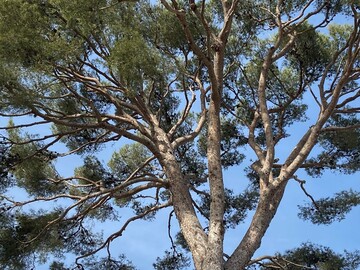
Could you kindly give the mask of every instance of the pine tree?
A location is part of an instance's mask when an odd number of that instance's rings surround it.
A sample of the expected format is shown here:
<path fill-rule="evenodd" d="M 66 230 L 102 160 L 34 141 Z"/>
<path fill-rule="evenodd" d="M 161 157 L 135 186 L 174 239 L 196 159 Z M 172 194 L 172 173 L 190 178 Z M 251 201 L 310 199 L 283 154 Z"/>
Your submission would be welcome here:
<path fill-rule="evenodd" d="M 345 214 L 360 203 L 359 190 L 341 191 L 333 196 L 318 200 L 306 191 L 306 182 L 297 176 L 304 171 L 311 177 L 320 177 L 328 170 L 348 174 L 358 173 L 360 166 L 359 76 L 360 28 L 359 6 L 353 1 L 340 0 L 248 1 L 231 0 L 213 1 L 192 1 L 162 0 L 158 3 L 144 1 L 92 0 L 5 0 L 0 2 L 0 110 L 2 123 L 0 144 L 1 204 L 0 263 L 4 269 L 24 269 L 45 261 L 49 255 L 76 254 L 75 264 L 81 269 L 104 266 L 108 269 L 135 269 L 122 255 L 116 260 L 111 254 L 112 241 L 123 235 L 134 220 L 152 220 L 166 207 L 178 222 L 181 232 L 175 241 L 171 238 L 173 250 L 153 264 L 156 269 L 187 267 L 189 260 L 183 252 L 189 251 L 196 269 L 228 270 L 243 269 L 259 262 L 253 257 L 277 210 L 289 181 L 297 181 L 309 199 L 309 205 L 302 206 L 299 216 L 316 224 L 326 224 L 345 218 Z M 236 227 L 247 218 L 249 211 L 253 211 L 247 231 L 232 254 L 224 255 L 224 239 L 226 230 Z M 247 172 L 249 186 L 238 194 L 225 184 L 223 171 L 231 166 Z M 91 220 L 107 221 L 121 222 L 110 236 L 105 237 L 93 230 Z M 65 159 L 74 156 L 83 160 L 70 176 L 62 171 Z M 281 264 L 286 260 L 297 260 L 297 252 L 287 252 L 281 260 L 274 256 L 271 262 Z M 133 216 L 123 221 L 119 216 L 127 209 L 133 210 Z M 51 269 L 66 269 L 66 265 L 55 260 Z M 26 197 L 19 200 L 14 195 L 19 189 L 26 192 Z M 115 150 L 109 158 L 101 156 L 105 148 Z M 98 259 L 96 255 L 102 250 L 108 250 L 106 258 Z M 346 258 L 328 253 L 333 261 Z M 326 250 L 311 246 L 321 256 Z M 285 154 L 279 155 L 280 149 L 287 149 Z M 294 138 L 289 149 L 289 138 Z"/>

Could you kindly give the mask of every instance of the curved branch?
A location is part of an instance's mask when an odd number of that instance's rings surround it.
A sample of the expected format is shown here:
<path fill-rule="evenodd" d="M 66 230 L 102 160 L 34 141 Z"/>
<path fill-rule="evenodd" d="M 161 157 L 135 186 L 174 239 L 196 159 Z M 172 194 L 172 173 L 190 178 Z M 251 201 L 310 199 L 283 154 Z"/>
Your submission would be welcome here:
<path fill-rule="evenodd" d="M 197 126 L 193 132 L 189 134 L 176 138 L 171 144 L 174 149 L 181 145 L 186 144 L 186 143 L 191 141 L 199 135 L 203 127 L 206 122 L 206 110 L 204 110 L 201 114 L 200 118 L 198 122 Z"/>
<path fill-rule="evenodd" d="M 77 264 L 79 260 L 90 256 L 93 255 L 106 247 L 108 251 L 109 254 L 110 252 L 110 246 L 111 242 L 117 238 L 122 236 L 123 232 L 125 231 L 129 224 L 135 221 L 143 218 L 149 214 L 158 210 L 168 207 L 172 205 L 171 202 L 166 202 L 166 203 L 159 205 L 154 206 L 148 209 L 142 213 L 128 219 L 121 228 L 120 230 L 110 235 L 104 242 L 104 243 L 94 250 L 78 257 L 76 258 L 76 262 Z"/>
<path fill-rule="evenodd" d="M 316 208 L 318 211 L 319 209 L 319 208 L 315 200 L 312 195 L 308 193 L 304 186 L 306 182 L 307 181 L 299 179 L 295 174 L 292 178 L 300 184 L 301 188 L 307 197 L 309 197 L 313 204 Z"/>
<path fill-rule="evenodd" d="M 180 126 L 187 118 L 190 113 L 190 111 L 196 99 L 196 96 L 194 92 L 190 86 L 190 90 L 192 94 L 192 97 L 190 101 L 189 101 L 187 96 L 186 89 L 184 94 L 185 96 L 186 104 L 182 114 L 180 118 L 175 125 L 174 124 L 168 133 L 168 134 L 170 138 L 173 137 L 173 136 L 176 131 Z"/>

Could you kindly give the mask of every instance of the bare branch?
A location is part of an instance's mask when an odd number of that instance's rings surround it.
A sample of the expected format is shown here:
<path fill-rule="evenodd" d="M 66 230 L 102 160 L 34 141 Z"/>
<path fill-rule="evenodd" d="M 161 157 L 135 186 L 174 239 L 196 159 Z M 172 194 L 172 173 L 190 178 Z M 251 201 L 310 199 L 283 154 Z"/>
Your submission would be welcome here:
<path fill-rule="evenodd" d="M 173 210 L 169 213 L 168 222 L 168 236 L 171 242 L 171 245 L 174 252 L 176 252 L 176 248 L 175 244 L 173 240 L 173 238 L 171 234 L 171 220 L 174 214 L 174 210 Z"/>
<path fill-rule="evenodd" d="M 142 213 L 136 216 L 129 218 L 124 224 L 119 231 L 116 232 L 110 235 L 104 242 L 104 243 L 97 248 L 83 255 L 77 257 L 76 259 L 76 263 L 80 260 L 82 259 L 90 256 L 105 248 L 105 246 L 110 254 L 110 246 L 111 242 L 117 238 L 122 236 L 123 232 L 125 231 L 129 224 L 133 223 L 132 222 L 143 218 L 149 214 L 155 211 L 171 206 L 171 202 L 167 202 L 165 203 L 160 205 L 156 205 L 148 209 Z"/>
<path fill-rule="evenodd" d="M 304 184 L 305 186 L 306 181 L 304 180 L 299 179 L 295 174 L 293 177 L 294 181 L 295 180 L 299 183 L 301 188 L 305 194 L 306 196 L 310 198 L 313 204 L 316 208 L 317 209 L 319 210 L 319 208 L 315 200 L 306 190 Z"/>
<path fill-rule="evenodd" d="M 170 137 L 174 137 L 173 136 L 176 131 L 180 126 L 187 118 L 189 115 L 191 111 L 191 109 L 196 99 L 196 96 L 194 92 L 190 86 L 190 90 L 192 94 L 192 97 L 190 101 L 187 99 L 186 89 L 184 94 L 186 98 L 186 103 L 185 108 L 181 116 L 177 122 L 170 130 L 168 133 Z"/>
<path fill-rule="evenodd" d="M 202 129 L 206 121 L 206 111 L 203 111 L 198 121 L 198 122 L 197 126 L 193 132 L 188 134 L 181 137 L 179 137 L 172 142 L 172 147 L 175 148 L 186 143 L 191 141 L 196 137 L 198 136 Z"/>
<path fill-rule="evenodd" d="M 258 123 L 260 115 L 259 114 L 257 111 L 255 111 L 254 116 L 252 122 L 250 126 L 248 126 L 249 129 L 248 142 L 251 148 L 253 149 L 257 156 L 260 162 L 262 163 L 265 161 L 265 157 L 263 151 L 260 146 L 256 143 L 255 138 L 255 130 L 256 126 Z"/>
<path fill-rule="evenodd" d="M 344 126 L 346 127 L 332 126 L 328 126 L 324 128 L 321 129 L 321 132 L 339 131 L 343 131 L 352 130 L 360 128 L 360 124 L 356 124 L 358 125 Z"/>

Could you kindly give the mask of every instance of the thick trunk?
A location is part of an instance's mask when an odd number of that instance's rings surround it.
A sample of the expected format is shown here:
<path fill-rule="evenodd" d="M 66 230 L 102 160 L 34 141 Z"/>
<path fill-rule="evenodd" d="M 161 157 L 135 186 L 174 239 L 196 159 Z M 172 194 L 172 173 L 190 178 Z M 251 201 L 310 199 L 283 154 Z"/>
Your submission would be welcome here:
<path fill-rule="evenodd" d="M 170 189 L 172 196 L 172 200 L 176 216 L 178 220 L 182 233 L 188 244 L 191 251 L 196 269 L 200 269 L 205 257 L 207 244 L 207 238 L 199 221 L 196 215 L 186 181 L 184 178 L 176 161 L 172 160 L 167 161 L 169 169 L 164 170 L 170 179 Z"/>
<path fill-rule="evenodd" d="M 213 97 L 210 104 L 208 116 L 208 140 L 207 153 L 209 174 L 210 196 L 211 197 L 210 208 L 209 230 L 208 237 L 208 244 L 205 262 L 202 269 L 223 270 L 223 250 L 224 228 L 223 222 L 225 197 L 224 196 L 224 188 L 220 152 L 220 141 L 221 137 L 220 130 L 220 117 L 219 115 L 220 99 Z"/>
<path fill-rule="evenodd" d="M 211 28 L 202 14 L 193 9 L 194 14 L 199 18 L 205 29 L 209 29 L 208 36 L 209 41 L 208 52 L 206 52 L 196 45 L 191 32 L 184 12 L 170 6 L 167 1 L 161 1 L 166 8 L 176 14 L 183 28 L 186 37 L 192 50 L 204 64 L 206 66 L 211 84 L 211 98 L 208 113 L 208 138 L 207 151 L 210 194 L 210 206 L 209 229 L 208 236 L 204 233 L 195 232 L 194 236 L 184 231 L 192 228 L 188 228 L 185 221 L 181 219 L 184 214 L 190 214 L 191 220 L 190 224 L 197 226 L 195 220 L 192 220 L 195 215 L 190 196 L 186 194 L 177 194 L 178 191 L 183 190 L 183 178 L 179 172 L 180 168 L 173 172 L 168 171 L 166 176 L 174 175 L 179 180 L 170 182 L 170 189 L 173 195 L 173 200 L 175 211 L 179 220 L 184 236 L 191 249 L 193 255 L 195 266 L 197 270 L 224 270 L 224 264 L 223 255 L 224 223 L 223 225 L 225 202 L 224 187 L 222 171 L 220 143 L 221 143 L 220 112 L 223 85 L 224 67 L 224 54 L 227 41 L 231 28 L 233 15 L 238 4 L 237 0 L 231 2 L 222 0 L 223 11 L 224 15 L 224 24 L 217 36 L 210 34 Z M 163 166 L 173 169 L 176 168 L 176 160 L 171 164 Z M 186 200 L 190 200 L 183 207 L 179 208 L 176 203 L 183 205 L 185 202 L 182 196 L 186 196 Z M 213 61 L 209 57 L 210 50 L 213 50 Z M 169 163 L 169 158 L 164 159 L 164 164 Z M 186 209 L 186 213 L 180 212 Z M 201 245 L 200 249 L 197 245 Z"/>
<path fill-rule="evenodd" d="M 213 69 L 209 68 L 213 71 L 213 76 L 210 77 L 212 89 L 208 115 L 208 132 L 207 153 L 209 177 L 210 195 L 210 212 L 209 223 L 208 244 L 206 258 L 202 269 L 223 270 L 224 268 L 223 250 L 224 230 L 224 222 L 225 200 L 223 177 L 221 159 L 221 131 L 220 110 L 223 90 L 224 62 L 224 54 L 227 37 L 229 33 L 227 29 L 231 27 L 231 19 L 230 19 L 219 35 L 217 42 L 217 50 L 214 56 Z"/>
<path fill-rule="evenodd" d="M 245 235 L 240 243 L 225 265 L 225 270 L 241 270 L 245 268 L 252 257 L 256 250 L 260 247 L 261 241 L 275 214 L 281 201 L 286 185 L 286 180 L 282 184 L 275 189 L 267 189 L 262 192 L 256 211 L 254 215 L 251 223 Z"/>
<path fill-rule="evenodd" d="M 169 187 L 172 197 L 172 201 L 175 213 L 181 229 L 181 231 L 191 251 L 196 269 L 201 269 L 206 256 L 207 240 L 207 235 L 205 234 L 194 209 L 191 196 L 189 190 L 189 185 L 186 180 L 175 157 L 171 144 L 166 135 L 160 128 L 155 129 L 156 134 L 155 138 L 156 138 L 155 144 L 159 150 L 158 157 L 169 182 Z"/>

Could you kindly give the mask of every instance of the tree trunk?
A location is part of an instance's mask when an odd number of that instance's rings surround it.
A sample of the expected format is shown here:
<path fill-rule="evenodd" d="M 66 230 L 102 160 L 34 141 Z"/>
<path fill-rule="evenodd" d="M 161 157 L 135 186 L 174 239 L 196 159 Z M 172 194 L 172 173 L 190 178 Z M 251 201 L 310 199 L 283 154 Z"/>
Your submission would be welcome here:
<path fill-rule="evenodd" d="M 220 133 L 219 100 L 211 100 L 208 116 L 208 136 L 207 153 L 209 174 L 210 196 L 211 200 L 210 205 L 210 217 L 209 222 L 208 245 L 204 265 L 201 269 L 223 270 L 223 250 L 224 228 L 223 220 L 224 212 L 224 204 L 225 200 L 223 179 L 220 152 L 220 147 L 221 135 Z"/>
<path fill-rule="evenodd" d="M 191 196 L 189 190 L 189 184 L 186 179 L 185 179 L 178 162 L 175 157 L 171 144 L 165 132 L 159 128 L 155 128 L 156 138 L 155 144 L 159 150 L 157 154 L 159 160 L 163 168 L 169 182 L 169 188 L 175 213 L 181 229 L 181 231 L 191 251 L 196 269 L 203 269 L 202 266 L 206 256 L 207 242 L 207 236 L 201 225 L 194 209 Z"/>
<path fill-rule="evenodd" d="M 210 195 L 210 212 L 209 223 L 208 244 L 206 258 L 202 270 L 210 269 L 215 270 L 220 270 L 224 269 L 223 249 L 224 231 L 224 224 L 225 198 L 221 159 L 221 149 L 220 145 L 221 139 L 221 127 L 220 114 L 221 98 L 223 86 L 223 69 L 224 57 L 223 53 L 224 47 L 221 47 L 215 56 L 214 63 L 214 75 L 212 78 L 212 91 L 208 114 L 208 132 L 207 153 L 209 177 Z"/>
<path fill-rule="evenodd" d="M 226 270 L 241 270 L 245 268 L 252 257 L 256 250 L 260 247 L 261 241 L 275 214 L 283 196 L 287 181 L 284 181 L 275 189 L 268 188 L 264 190 L 260 196 L 259 202 L 251 223 L 245 235 L 242 240 L 225 265 Z"/>

